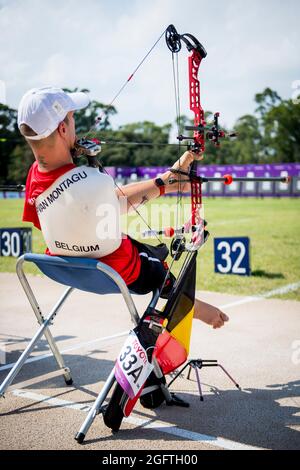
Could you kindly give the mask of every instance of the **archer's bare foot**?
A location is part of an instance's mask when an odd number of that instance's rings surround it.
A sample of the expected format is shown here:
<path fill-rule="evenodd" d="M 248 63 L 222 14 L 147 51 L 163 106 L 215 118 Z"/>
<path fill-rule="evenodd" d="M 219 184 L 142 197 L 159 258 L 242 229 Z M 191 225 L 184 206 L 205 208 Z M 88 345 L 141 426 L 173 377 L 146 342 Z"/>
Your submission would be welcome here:
<path fill-rule="evenodd" d="M 223 326 L 225 322 L 229 321 L 229 317 L 224 313 L 216 307 L 196 299 L 195 302 L 195 309 L 194 318 L 201 320 L 207 324 L 212 326 L 215 329 L 219 328 Z"/>

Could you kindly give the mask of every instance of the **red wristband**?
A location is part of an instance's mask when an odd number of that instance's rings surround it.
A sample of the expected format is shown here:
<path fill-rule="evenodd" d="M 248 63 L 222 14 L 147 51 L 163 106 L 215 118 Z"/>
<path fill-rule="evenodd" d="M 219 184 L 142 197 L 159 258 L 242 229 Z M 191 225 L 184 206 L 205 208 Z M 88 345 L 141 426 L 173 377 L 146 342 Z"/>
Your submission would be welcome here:
<path fill-rule="evenodd" d="M 160 192 L 160 196 L 164 195 L 165 193 L 165 189 L 166 191 L 165 186 L 160 186 L 159 188 Z"/>
<path fill-rule="evenodd" d="M 164 195 L 166 190 L 165 184 L 163 180 L 160 178 L 156 178 L 154 181 L 155 185 L 159 188 L 160 194 L 160 196 Z"/>

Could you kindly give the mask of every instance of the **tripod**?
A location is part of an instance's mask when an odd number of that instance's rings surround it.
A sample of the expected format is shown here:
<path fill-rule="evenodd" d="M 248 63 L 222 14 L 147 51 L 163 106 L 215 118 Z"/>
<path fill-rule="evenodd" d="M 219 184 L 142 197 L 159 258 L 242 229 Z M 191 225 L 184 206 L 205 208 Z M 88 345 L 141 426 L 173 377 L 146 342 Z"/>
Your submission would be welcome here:
<path fill-rule="evenodd" d="M 189 368 L 187 379 L 190 380 L 190 375 L 193 368 L 195 370 L 198 387 L 200 397 L 200 401 L 204 401 L 201 384 L 199 370 L 205 367 L 220 367 L 223 371 L 240 391 L 241 389 L 239 385 L 221 364 L 219 364 L 217 360 L 212 360 L 192 359 L 187 362 L 182 369 L 177 372 L 175 376 L 168 385 L 168 389 L 185 370 L 188 366 Z"/>

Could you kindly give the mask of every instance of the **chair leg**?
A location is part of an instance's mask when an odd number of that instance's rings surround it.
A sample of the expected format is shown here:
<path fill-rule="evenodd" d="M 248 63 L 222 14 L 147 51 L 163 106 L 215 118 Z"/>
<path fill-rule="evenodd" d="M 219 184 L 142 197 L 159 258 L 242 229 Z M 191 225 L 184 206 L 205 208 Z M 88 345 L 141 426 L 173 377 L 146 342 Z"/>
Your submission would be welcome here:
<path fill-rule="evenodd" d="M 39 322 L 41 326 L 32 339 L 0 387 L 0 397 L 4 395 L 4 394 L 7 389 L 19 372 L 23 366 L 29 356 L 33 350 L 36 344 L 44 333 L 56 360 L 66 380 L 70 381 L 72 380 L 69 369 L 65 367 L 63 359 L 49 330 L 48 327 L 71 292 L 72 288 L 68 288 L 64 293 L 57 303 L 53 308 L 46 320 L 43 319 L 40 312 L 37 316 Z"/>
<path fill-rule="evenodd" d="M 107 396 L 109 392 L 116 380 L 115 377 L 115 369 L 114 367 L 110 374 L 93 405 L 81 427 L 77 434 L 75 436 L 75 440 L 80 444 L 82 444 L 85 438 L 87 433 L 93 422 L 96 416 L 102 412 L 102 405 Z"/>
<path fill-rule="evenodd" d="M 55 359 L 59 368 L 60 369 L 64 370 L 63 375 L 66 385 L 72 385 L 73 381 L 69 367 L 65 366 L 65 364 L 62 356 L 59 350 L 49 329 L 47 327 L 44 333 L 44 334 L 44 335 L 47 341 Z"/>
<path fill-rule="evenodd" d="M 36 298 L 28 281 L 25 273 L 23 269 L 24 258 L 23 256 L 18 259 L 16 267 L 16 272 L 23 289 L 28 300 L 36 317 L 39 324 L 43 326 L 44 319 L 40 308 Z M 52 335 L 49 329 L 46 327 L 44 334 L 50 348 L 56 361 L 59 368 L 64 370 L 63 376 L 66 384 L 70 386 L 73 382 L 70 371 L 70 369 L 65 366 L 64 361 L 60 353 Z M 74 289 L 70 287 L 68 287 L 59 301 L 55 307 L 57 311 L 53 316 L 54 318 L 59 309 Z"/>

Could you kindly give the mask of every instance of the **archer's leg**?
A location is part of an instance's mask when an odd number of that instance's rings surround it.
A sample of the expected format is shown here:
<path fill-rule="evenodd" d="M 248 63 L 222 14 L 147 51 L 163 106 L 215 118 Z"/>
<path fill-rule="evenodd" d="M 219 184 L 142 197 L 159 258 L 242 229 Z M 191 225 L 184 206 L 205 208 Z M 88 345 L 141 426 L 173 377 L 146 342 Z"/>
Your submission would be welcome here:
<path fill-rule="evenodd" d="M 229 319 L 229 317 L 224 313 L 216 307 L 204 302 L 199 300 L 200 299 L 195 299 L 195 303 L 194 318 L 201 320 L 209 325 L 213 326 L 214 329 L 222 327 Z"/>

